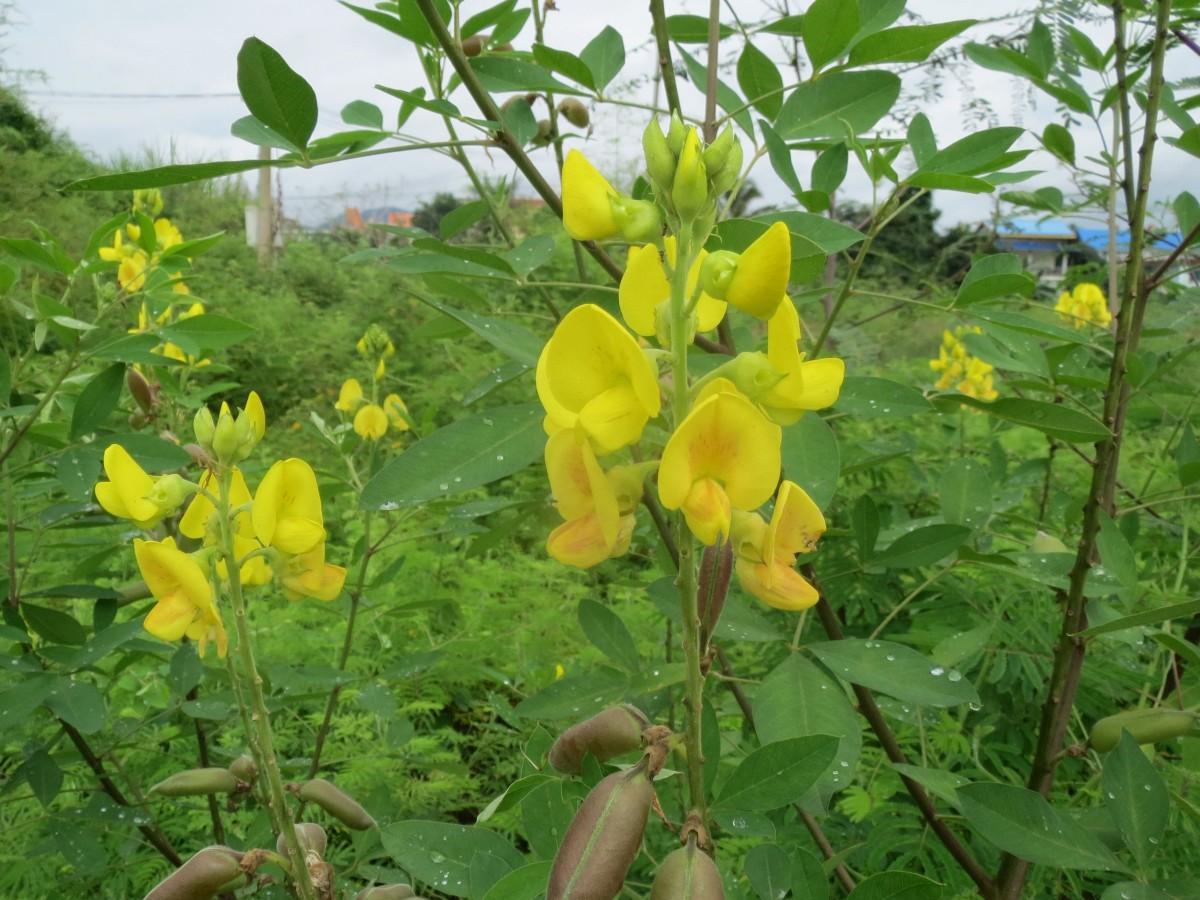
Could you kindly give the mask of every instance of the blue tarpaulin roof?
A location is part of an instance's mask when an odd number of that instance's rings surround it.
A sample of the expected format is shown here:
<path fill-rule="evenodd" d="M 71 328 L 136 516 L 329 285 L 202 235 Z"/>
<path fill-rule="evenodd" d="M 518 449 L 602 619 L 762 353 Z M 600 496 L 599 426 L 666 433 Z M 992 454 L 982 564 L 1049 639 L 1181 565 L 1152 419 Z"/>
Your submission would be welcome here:
<path fill-rule="evenodd" d="M 1076 230 L 1073 226 L 1060 220 L 1046 219 L 1048 220 L 1014 219 L 1003 223 L 999 226 L 998 233 L 1000 237 L 1006 234 L 1033 235 L 1049 238 L 1074 239 Z"/>
<path fill-rule="evenodd" d="M 1108 229 L 1095 227 L 1083 227 L 1055 219 L 1038 220 L 1030 219 L 1013 219 L 999 225 L 997 236 L 1000 243 L 1011 249 L 1024 250 L 1046 249 L 1051 242 L 1062 242 L 1077 241 L 1103 253 L 1108 248 Z M 1172 232 L 1149 241 L 1148 245 L 1156 249 L 1171 250 L 1179 245 L 1182 236 L 1177 232 Z M 1129 231 L 1123 230 L 1117 233 L 1117 250 L 1127 250 L 1129 243 Z"/>

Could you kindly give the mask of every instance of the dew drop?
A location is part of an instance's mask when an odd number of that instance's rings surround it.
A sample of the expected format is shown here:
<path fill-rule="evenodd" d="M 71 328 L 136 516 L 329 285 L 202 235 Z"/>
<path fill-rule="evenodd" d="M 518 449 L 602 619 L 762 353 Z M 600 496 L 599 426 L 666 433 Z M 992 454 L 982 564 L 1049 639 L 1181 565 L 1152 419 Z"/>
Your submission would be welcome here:
<path fill-rule="evenodd" d="M 940 666 L 934 666 L 930 671 L 930 675 L 935 677 L 939 677 L 945 673 L 945 669 Z"/>

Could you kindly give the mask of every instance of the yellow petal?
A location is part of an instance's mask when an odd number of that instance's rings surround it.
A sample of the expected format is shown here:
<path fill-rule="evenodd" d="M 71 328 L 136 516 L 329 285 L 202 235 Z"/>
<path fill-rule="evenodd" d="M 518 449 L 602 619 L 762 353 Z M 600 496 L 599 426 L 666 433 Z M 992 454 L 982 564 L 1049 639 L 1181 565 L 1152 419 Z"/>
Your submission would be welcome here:
<path fill-rule="evenodd" d="M 250 391 L 243 413 L 248 416 L 257 439 L 261 440 L 265 433 L 266 427 L 266 419 L 265 412 L 260 396 L 254 391 Z"/>
<path fill-rule="evenodd" d="M 205 612 L 214 611 L 211 586 L 204 571 L 192 556 L 177 549 L 171 538 L 158 542 L 139 540 L 133 541 L 135 557 L 140 571 L 152 594 L 159 600 L 174 596 L 181 597 L 194 607 Z"/>
<path fill-rule="evenodd" d="M 562 193 L 564 226 L 571 237 L 577 240 L 603 240 L 618 234 L 619 228 L 614 217 L 610 199 L 618 195 L 612 186 L 578 150 L 571 149 L 567 154 L 562 171 Z"/>
<path fill-rule="evenodd" d="M 810 496 L 796 483 L 784 480 L 780 488 L 763 547 L 763 557 L 765 561 L 776 560 L 791 566 L 797 553 L 807 553 L 813 550 L 817 541 L 826 529 L 826 523 L 822 513 Z"/>
<path fill-rule="evenodd" d="M 656 334 L 656 310 L 658 305 L 669 300 L 670 288 L 658 250 L 655 246 L 649 244 L 630 249 L 625 271 L 619 286 L 619 304 L 622 315 L 627 325 L 638 334 L 648 337 Z"/>
<path fill-rule="evenodd" d="M 741 254 L 725 295 L 725 299 L 739 309 L 762 319 L 769 319 L 775 312 L 786 291 L 790 279 L 791 257 L 790 233 L 784 222 L 775 222 Z"/>
<path fill-rule="evenodd" d="M 182 594 L 171 594 L 160 599 L 146 616 L 143 626 L 147 632 L 165 641 L 176 641 L 181 639 L 196 619 L 197 609 Z"/>
<path fill-rule="evenodd" d="M 324 601 L 332 601 L 341 593 L 346 575 L 346 568 L 325 563 L 324 545 L 319 545 L 312 550 L 289 561 L 287 568 L 280 580 L 285 593 L 292 599 L 307 597 Z"/>
<path fill-rule="evenodd" d="M 388 418 L 383 408 L 375 404 L 367 404 L 360 409 L 355 416 L 353 425 L 355 432 L 365 439 L 370 440 L 378 440 L 387 432 Z"/>
<path fill-rule="evenodd" d="M 363 390 L 357 379 L 351 378 L 345 381 L 340 388 L 338 400 L 335 404 L 335 408 L 344 412 L 352 412 L 363 402 Z"/>
<path fill-rule="evenodd" d="M 180 533 L 189 538 L 198 539 L 205 538 L 207 531 L 207 525 L 211 515 L 215 512 L 215 508 L 208 498 L 201 492 L 197 492 L 192 498 L 180 521 L 178 526 Z M 218 489 L 216 478 L 212 472 L 206 470 L 199 481 L 202 490 L 215 494 Z"/>
<path fill-rule="evenodd" d="M 306 461 L 296 458 L 276 462 L 264 477 L 255 496 L 252 511 L 252 520 L 256 536 L 265 545 L 276 546 L 285 553 L 298 554 L 310 550 L 324 535 L 320 493 L 315 473 Z"/>
<path fill-rule="evenodd" d="M 113 516 L 120 518 L 130 518 L 130 515 L 115 484 L 106 480 L 95 484 L 95 493 L 98 501 L 103 509 Z"/>
<path fill-rule="evenodd" d="M 728 495 L 719 483 L 711 478 L 702 478 L 694 482 L 682 507 L 687 524 L 692 533 L 704 544 L 712 545 L 728 537 L 731 529 L 732 511 Z"/>
<path fill-rule="evenodd" d="M 392 393 L 387 395 L 383 405 L 393 429 L 399 431 L 406 431 L 410 429 L 407 406 L 398 394 Z"/>
<path fill-rule="evenodd" d="M 567 521 L 551 532 L 547 540 L 547 549 L 550 556 L 560 563 L 580 568 L 590 568 L 609 558 L 614 546 L 613 542 L 606 539 L 603 526 L 597 514 L 591 513 L 584 516 Z"/>
<path fill-rule="evenodd" d="M 163 513 L 158 506 L 147 498 L 154 486 L 154 479 L 148 475 L 120 444 L 110 444 L 103 454 L 103 468 L 113 487 L 103 489 L 103 498 L 98 490 L 97 499 L 110 513 L 131 519 L 141 527 L 148 527 L 156 523 Z M 111 505 L 106 505 L 105 497 Z M 115 511 L 123 508 L 123 513 Z"/>
<path fill-rule="evenodd" d="M 752 562 L 740 557 L 735 565 L 740 585 L 745 591 L 771 607 L 791 611 L 803 610 L 815 604 L 819 598 L 815 589 L 797 572 L 789 567 Z"/>
<path fill-rule="evenodd" d="M 609 546 L 615 541 L 618 529 L 619 509 L 617 497 L 609 480 L 597 461 L 590 445 L 580 432 L 563 430 L 555 434 L 547 441 L 546 454 L 547 471 L 556 507 L 565 520 L 572 520 L 593 515 L 603 543 Z"/>

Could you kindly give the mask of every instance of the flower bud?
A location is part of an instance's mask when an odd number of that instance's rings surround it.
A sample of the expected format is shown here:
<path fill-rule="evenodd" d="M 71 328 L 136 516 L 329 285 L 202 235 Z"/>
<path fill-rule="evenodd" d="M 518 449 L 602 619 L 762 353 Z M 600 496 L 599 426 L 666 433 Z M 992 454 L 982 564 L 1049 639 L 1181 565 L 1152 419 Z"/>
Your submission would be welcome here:
<path fill-rule="evenodd" d="M 127 372 L 126 380 L 129 391 L 142 411 L 149 412 L 154 408 L 156 398 L 154 389 L 144 376 L 134 368 L 129 368 Z"/>
<path fill-rule="evenodd" d="M 691 220 L 708 204 L 708 187 L 706 170 L 701 155 L 699 136 L 696 130 L 692 129 L 688 133 L 679 157 L 673 181 L 671 197 L 675 208 L 682 219 Z"/>
<path fill-rule="evenodd" d="M 579 99 L 572 97 L 566 97 L 558 105 L 558 112 L 573 125 L 578 128 L 587 128 L 590 124 L 590 116 L 587 108 Z"/>
<path fill-rule="evenodd" d="M 318 824 L 305 822 L 307 823 L 296 823 L 294 827 L 297 838 L 302 851 L 315 853 L 319 857 L 324 857 L 327 845 L 327 835 L 323 827 Z M 276 850 L 279 855 L 286 857 L 288 852 L 287 842 L 283 834 L 277 836 Z"/>
<path fill-rule="evenodd" d="M 591 790 L 570 824 L 555 857 L 547 888 L 547 900 L 604 900 L 616 897 L 621 890 L 626 875 L 639 850 L 654 793 L 644 759 L 636 768 L 608 775 Z"/>
<path fill-rule="evenodd" d="M 214 845 L 199 851 L 152 889 L 143 900 L 209 900 L 227 887 L 239 885 L 244 877 L 240 864 L 243 854 L 226 846 Z"/>
<path fill-rule="evenodd" d="M 647 169 L 650 179 L 661 193 L 666 194 L 672 185 L 676 166 L 675 154 L 671 150 L 656 118 L 652 118 L 643 133 L 642 142 Z"/>
<path fill-rule="evenodd" d="M 222 462 L 229 462 L 236 461 L 239 448 L 241 442 L 238 434 L 236 422 L 228 407 L 223 405 L 222 409 L 219 415 L 212 439 L 212 448 L 218 460 Z"/>
<path fill-rule="evenodd" d="M 710 179 L 722 172 L 729 158 L 733 145 L 737 142 L 731 127 L 727 125 L 712 142 L 703 150 L 702 158 Z"/>
<path fill-rule="evenodd" d="M 642 731 L 651 723 L 639 709 L 628 704 L 609 708 L 569 728 L 560 735 L 549 750 L 548 758 L 551 766 L 558 771 L 568 774 L 579 774 L 584 757 L 589 753 L 601 762 L 641 747 Z"/>
<path fill-rule="evenodd" d="M 743 158 L 743 150 L 739 141 L 734 141 L 724 165 L 719 174 L 713 177 L 713 194 L 718 195 L 724 193 L 732 188 L 737 182 L 741 174 Z"/>
<path fill-rule="evenodd" d="M 233 792 L 237 786 L 237 778 L 225 768 L 210 767 L 186 770 L 175 774 L 152 786 L 148 792 L 170 797 L 208 795 Z"/>
<path fill-rule="evenodd" d="M 1182 736 L 1198 736 L 1198 719 L 1194 713 L 1181 710 L 1161 709 L 1138 709 L 1125 711 L 1099 720 L 1093 727 L 1089 739 L 1090 745 L 1099 752 L 1106 752 L 1115 748 L 1119 742 L 1123 730 L 1128 731 L 1138 744 L 1149 744 Z"/>
<path fill-rule="evenodd" d="M 677 159 L 682 151 L 688 131 L 677 111 L 672 113 L 668 128 L 666 139 L 669 149 Z"/>
<path fill-rule="evenodd" d="M 215 432 L 215 425 L 211 411 L 206 407 L 201 407 L 196 413 L 193 420 L 193 427 L 197 442 L 201 448 L 210 449 Z"/>
<path fill-rule="evenodd" d="M 657 241 L 662 231 L 662 220 L 657 206 L 649 201 L 636 200 L 622 195 L 611 199 L 614 220 L 617 224 L 621 235 L 625 240 L 635 243 L 651 243 Z"/>
<path fill-rule="evenodd" d="M 297 793 L 300 799 L 313 802 L 349 827 L 358 830 L 366 830 L 377 825 L 376 821 L 370 815 L 357 801 L 327 780 L 318 778 L 307 781 L 299 786 Z"/>
<path fill-rule="evenodd" d="M 133 211 L 141 213 L 153 219 L 159 216 L 163 210 L 164 204 L 161 191 L 156 188 L 148 189 L 134 189 L 133 194 Z"/>
<path fill-rule="evenodd" d="M 720 873 L 711 857 L 697 847 L 692 840 L 686 846 L 680 847 L 666 856 L 655 874 L 649 900 L 724 900 L 723 882 Z"/>
<path fill-rule="evenodd" d="M 147 496 L 149 500 L 157 505 L 162 512 L 168 513 L 177 509 L 197 491 L 197 485 L 188 481 L 178 474 L 168 474 L 157 478 Z"/>
<path fill-rule="evenodd" d="M 412 888 L 406 884 L 396 884 L 392 885 L 382 885 L 367 888 L 361 891 L 355 896 L 355 900 L 407 900 L 416 896 Z"/>
<path fill-rule="evenodd" d="M 737 268 L 739 255 L 731 251 L 719 250 L 710 253 L 706 256 L 702 264 L 699 276 L 699 282 L 703 290 L 711 296 L 717 299 L 724 299 L 730 283 Z"/>
<path fill-rule="evenodd" d="M 228 770 L 240 781 L 249 784 L 253 784 L 257 779 L 259 772 L 258 767 L 253 757 L 248 754 L 243 754 L 236 759 L 229 765 Z"/>

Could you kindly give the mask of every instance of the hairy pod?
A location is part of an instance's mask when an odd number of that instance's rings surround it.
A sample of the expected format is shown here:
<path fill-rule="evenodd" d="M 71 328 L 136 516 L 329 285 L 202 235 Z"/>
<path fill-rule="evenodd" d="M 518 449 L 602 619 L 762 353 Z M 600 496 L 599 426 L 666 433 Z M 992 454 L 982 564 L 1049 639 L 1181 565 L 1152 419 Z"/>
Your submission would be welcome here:
<path fill-rule="evenodd" d="M 558 105 L 558 112 L 574 126 L 581 129 L 590 126 L 590 115 L 586 105 L 576 98 L 568 97 L 560 101 Z"/>
<path fill-rule="evenodd" d="M 698 613 L 701 626 L 702 649 L 706 649 L 710 638 L 714 634 L 726 601 L 733 567 L 732 544 L 727 540 L 712 546 L 705 547 L 701 559 L 698 592 Z"/>
<path fill-rule="evenodd" d="M 355 896 L 355 900 L 408 900 L 417 896 L 408 884 L 395 884 L 370 887 L 362 890 Z"/>
<path fill-rule="evenodd" d="M 534 147 L 543 147 L 548 145 L 551 141 L 553 137 L 553 126 L 549 119 L 541 119 L 537 121 L 537 130 L 530 142 Z"/>
<path fill-rule="evenodd" d="M 638 853 L 654 795 L 653 784 L 643 763 L 633 769 L 609 775 L 593 788 L 571 822 L 555 857 L 547 888 L 547 900 L 611 900 L 620 892 L 627 872 Z"/>
<path fill-rule="evenodd" d="M 357 801 L 327 780 L 318 778 L 304 782 L 298 789 L 300 799 L 313 802 L 347 826 L 357 830 L 366 830 L 377 825 L 376 821 L 370 815 Z"/>
<path fill-rule="evenodd" d="M 316 823 L 305 822 L 295 824 L 295 831 L 302 850 L 306 852 L 313 852 L 323 858 L 327 845 L 327 836 L 323 827 Z M 286 857 L 288 853 L 287 843 L 283 834 L 277 836 L 276 850 L 279 855 Z"/>
<path fill-rule="evenodd" d="M 229 765 L 228 769 L 238 780 L 252 785 L 256 780 L 259 773 L 257 765 L 252 756 L 248 754 L 243 754 L 236 759 Z"/>
<path fill-rule="evenodd" d="M 634 706 L 622 705 L 609 708 L 569 728 L 560 735 L 549 750 L 548 759 L 554 769 L 567 774 L 579 774 L 584 756 L 589 752 L 601 762 L 641 747 L 641 732 L 650 724 L 645 715 Z"/>
<path fill-rule="evenodd" d="M 150 412 L 155 404 L 155 392 L 152 386 L 140 372 L 133 368 L 128 368 L 126 380 L 129 391 L 134 398 L 137 404 L 143 412 Z"/>
<path fill-rule="evenodd" d="M 690 841 L 687 845 L 676 849 L 663 860 L 655 875 L 649 900 L 724 900 L 723 882 L 720 873 L 711 857 Z"/>
<path fill-rule="evenodd" d="M 1091 731 L 1089 742 L 1094 749 L 1100 752 L 1107 752 L 1116 747 L 1120 740 L 1122 730 L 1127 730 L 1138 744 L 1149 744 L 1159 741 L 1192 734 L 1197 727 L 1197 718 L 1194 714 L 1180 710 L 1156 709 L 1140 709 L 1121 712 L 1097 721 Z"/>
<path fill-rule="evenodd" d="M 232 793 L 236 788 L 239 780 L 227 769 L 213 767 L 186 770 L 172 775 L 151 787 L 150 792 L 170 797 Z"/>
<path fill-rule="evenodd" d="M 486 34 L 477 34 L 466 38 L 462 41 L 461 48 L 465 56 L 469 58 L 478 56 L 483 52 L 488 35 Z"/>
<path fill-rule="evenodd" d="M 240 864 L 243 854 L 226 846 L 214 845 L 200 850 L 157 885 L 145 896 L 144 900 L 208 900 L 243 875 Z"/>

